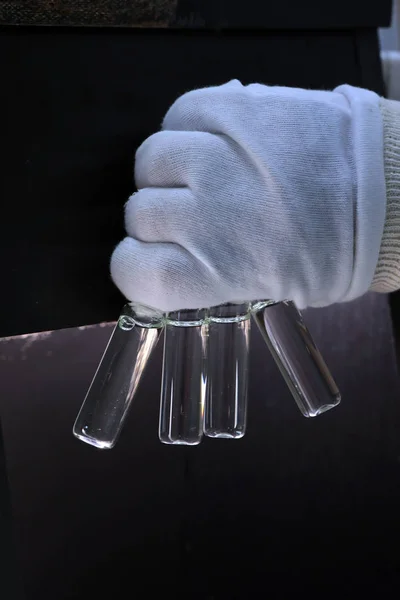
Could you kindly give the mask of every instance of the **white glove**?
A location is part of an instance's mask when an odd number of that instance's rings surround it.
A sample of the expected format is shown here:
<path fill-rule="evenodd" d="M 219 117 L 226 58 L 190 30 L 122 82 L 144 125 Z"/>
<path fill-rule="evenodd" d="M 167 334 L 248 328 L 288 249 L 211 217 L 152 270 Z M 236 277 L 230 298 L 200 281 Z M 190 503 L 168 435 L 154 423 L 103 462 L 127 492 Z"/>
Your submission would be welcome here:
<path fill-rule="evenodd" d="M 383 129 L 378 96 L 372 92 L 343 85 L 333 92 L 311 91 L 254 84 L 246 86 L 235 80 L 221 86 L 191 91 L 177 100 L 166 114 L 162 131 L 148 138 L 137 151 L 135 176 L 138 192 L 129 199 L 125 211 L 127 236 L 115 249 L 110 263 L 113 281 L 129 300 L 167 311 L 217 305 L 221 303 L 259 299 L 294 300 L 299 308 L 327 305 L 361 296 L 370 286 L 378 258 L 385 214 L 385 185 L 383 159 Z"/>

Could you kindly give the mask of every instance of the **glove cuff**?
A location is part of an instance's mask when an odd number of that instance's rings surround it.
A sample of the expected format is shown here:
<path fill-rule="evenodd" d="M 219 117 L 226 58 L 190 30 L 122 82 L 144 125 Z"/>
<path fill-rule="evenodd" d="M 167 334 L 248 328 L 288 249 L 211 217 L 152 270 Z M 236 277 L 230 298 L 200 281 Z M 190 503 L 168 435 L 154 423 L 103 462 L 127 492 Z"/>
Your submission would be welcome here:
<path fill-rule="evenodd" d="M 386 196 L 383 153 L 384 147 L 383 121 L 380 106 L 380 99 L 378 95 L 368 90 L 343 85 L 334 90 L 343 94 L 349 102 L 351 117 L 352 160 L 354 168 L 354 197 L 355 201 L 354 210 L 354 259 L 351 283 L 342 301 L 352 300 L 364 294 L 371 286 L 378 260 L 384 227 Z"/>
<path fill-rule="evenodd" d="M 384 134 L 384 166 L 386 185 L 386 214 L 382 240 L 377 265 L 370 290 L 386 293 L 394 291 L 400 288 L 400 102 L 380 99 L 380 107 L 383 118 Z"/>

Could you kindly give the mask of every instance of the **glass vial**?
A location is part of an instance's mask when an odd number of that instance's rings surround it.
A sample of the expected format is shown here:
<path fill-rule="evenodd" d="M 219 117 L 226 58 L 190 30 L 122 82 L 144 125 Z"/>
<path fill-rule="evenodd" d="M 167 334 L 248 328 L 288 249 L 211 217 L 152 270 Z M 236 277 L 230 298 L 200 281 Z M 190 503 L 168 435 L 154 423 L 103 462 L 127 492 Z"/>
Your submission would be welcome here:
<path fill-rule="evenodd" d="M 241 438 L 245 434 L 247 413 L 248 372 L 250 328 L 250 320 L 249 303 L 240 305 L 228 304 L 213 307 L 209 311 L 208 371 L 204 426 L 204 433 L 207 437 L 218 438 Z"/>
<path fill-rule="evenodd" d="M 253 304 L 252 309 L 254 318 L 268 347 L 272 354 L 302 414 L 306 417 L 315 417 L 338 405 L 341 399 L 339 391 L 295 304 L 289 301 L 274 303 L 266 301 Z"/>
<path fill-rule="evenodd" d="M 164 319 L 162 314 L 151 310 L 135 306 L 135 310 L 130 304 L 126 304 L 122 311 L 75 422 L 73 429 L 74 436 L 84 442 L 101 449 L 109 449 L 113 448 L 117 440 L 146 366 L 150 356 L 156 345 L 164 324 Z"/>
<path fill-rule="evenodd" d="M 159 425 L 159 438 L 165 444 L 188 445 L 198 445 L 201 441 L 203 430 L 204 409 L 207 375 L 207 349 L 208 327 L 205 310 L 188 310 L 168 313 L 165 329 L 163 365 Z"/>

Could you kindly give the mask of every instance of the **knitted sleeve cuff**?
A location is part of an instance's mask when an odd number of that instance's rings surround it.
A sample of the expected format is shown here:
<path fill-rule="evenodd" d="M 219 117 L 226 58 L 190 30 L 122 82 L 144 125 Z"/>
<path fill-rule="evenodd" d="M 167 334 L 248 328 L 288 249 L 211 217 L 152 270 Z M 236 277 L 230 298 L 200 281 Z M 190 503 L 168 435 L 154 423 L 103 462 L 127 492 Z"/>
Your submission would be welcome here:
<path fill-rule="evenodd" d="M 386 187 L 386 215 L 383 234 L 378 261 L 371 287 L 372 291 L 388 293 L 400 289 L 400 102 L 380 99 L 380 107 L 383 118 L 384 134 L 384 160 Z"/>

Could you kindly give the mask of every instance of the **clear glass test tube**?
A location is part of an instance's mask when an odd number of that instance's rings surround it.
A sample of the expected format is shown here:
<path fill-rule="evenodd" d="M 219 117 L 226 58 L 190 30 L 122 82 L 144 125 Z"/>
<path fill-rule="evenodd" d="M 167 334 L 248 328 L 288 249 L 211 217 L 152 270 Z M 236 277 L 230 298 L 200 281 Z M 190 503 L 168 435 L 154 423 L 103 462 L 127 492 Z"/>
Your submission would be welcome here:
<path fill-rule="evenodd" d="M 196 445 L 200 443 L 203 435 L 204 404 L 205 400 L 207 373 L 207 349 L 208 327 L 205 310 L 190 310 L 168 313 L 165 328 L 162 383 L 159 424 L 159 438 L 165 444 L 188 445 Z"/>
<path fill-rule="evenodd" d="M 278 366 L 300 410 L 305 417 L 315 417 L 338 405 L 341 399 L 339 391 L 326 365 L 307 328 L 299 311 L 293 302 L 288 301 L 276 303 L 265 301 L 252 304 L 252 313 L 260 331 Z"/>
<path fill-rule="evenodd" d="M 245 434 L 247 413 L 248 367 L 249 356 L 250 322 L 249 303 L 244 304 L 226 304 L 211 308 L 208 313 L 209 321 L 207 388 L 204 424 L 204 433 L 207 437 L 216 438 L 241 438 Z"/>
<path fill-rule="evenodd" d="M 84 442 L 101 449 L 109 449 L 113 448 L 118 438 L 142 376 L 151 354 L 156 346 L 164 324 L 164 318 L 162 314 L 149 309 L 125 304 L 88 391 L 73 428 L 73 435 Z"/>

